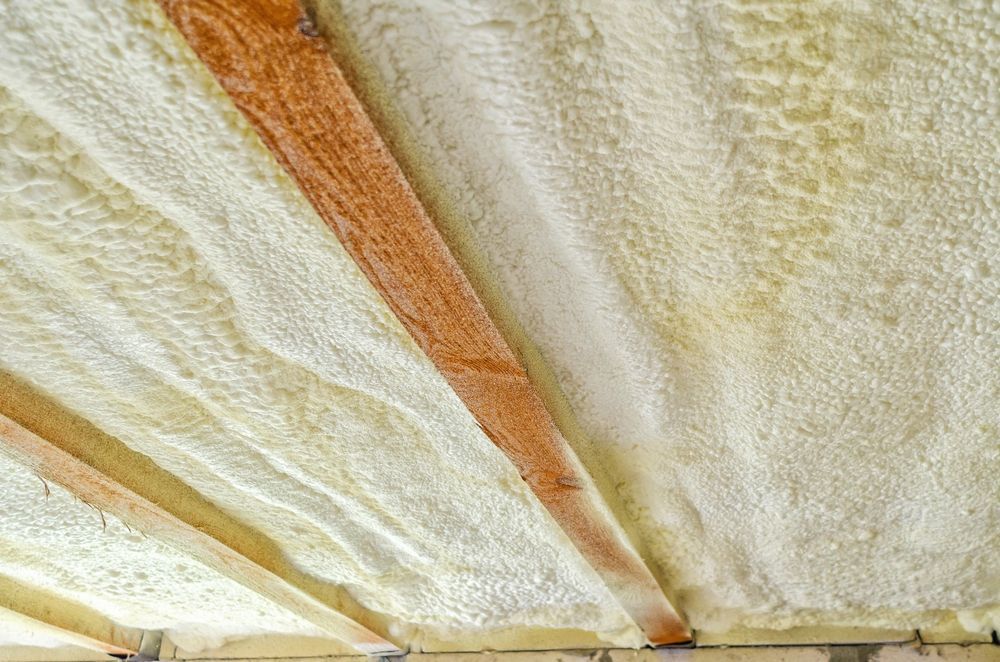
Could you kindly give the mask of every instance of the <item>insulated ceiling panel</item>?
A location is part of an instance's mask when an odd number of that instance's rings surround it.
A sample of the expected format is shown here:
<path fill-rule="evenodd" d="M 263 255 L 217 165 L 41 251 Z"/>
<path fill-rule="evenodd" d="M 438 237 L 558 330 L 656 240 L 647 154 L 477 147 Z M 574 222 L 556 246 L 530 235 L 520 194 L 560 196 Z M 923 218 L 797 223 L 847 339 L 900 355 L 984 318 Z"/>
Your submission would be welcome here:
<path fill-rule="evenodd" d="M 594 447 L 591 465 L 605 471 L 695 629 L 825 624 L 909 627 L 932 623 L 952 609 L 972 628 L 990 630 L 1000 601 L 1000 378 L 1000 216 L 996 199 L 1000 184 L 1000 51 L 996 7 L 987 2 L 509 2 L 317 1 L 336 38 L 354 42 L 354 67 L 428 198 L 434 199 L 471 264 L 498 282 L 502 301 L 538 347 Z"/>
<path fill-rule="evenodd" d="M 281 543 L 281 552 L 297 567 L 319 580 L 343 587 L 363 608 L 385 620 L 388 635 L 410 643 L 424 636 L 454 640 L 499 632 L 597 632 L 613 643 L 638 644 L 642 636 L 417 346 L 154 4 L 78 2 L 41 6 L 28 2 L 8 2 L 0 19 L 6 44 L 0 55 L 3 194 L 0 198 L 2 297 L 0 364 L 42 393 L 149 457 L 239 520 Z"/>

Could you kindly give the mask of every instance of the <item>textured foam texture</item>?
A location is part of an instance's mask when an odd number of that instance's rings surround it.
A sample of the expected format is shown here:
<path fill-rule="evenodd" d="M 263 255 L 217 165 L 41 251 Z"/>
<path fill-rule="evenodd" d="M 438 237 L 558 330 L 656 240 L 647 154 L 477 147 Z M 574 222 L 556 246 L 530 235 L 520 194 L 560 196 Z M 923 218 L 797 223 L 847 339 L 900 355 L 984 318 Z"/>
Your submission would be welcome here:
<path fill-rule="evenodd" d="M 0 457 L 0 473 L 5 477 L 0 487 L 0 574 L 67 600 L 94 609 L 119 625 L 141 629 L 165 629 L 175 641 L 194 651 L 221 646 L 228 639 L 263 633 L 284 633 L 318 636 L 323 635 L 310 624 L 194 560 L 78 500 L 57 485 L 47 485 L 27 469 Z M 62 644 L 42 634 L 8 643 L 50 647 Z"/>
<path fill-rule="evenodd" d="M 8 2 L 1 14 L 0 83 L 8 89 L 0 99 L 0 309 L 0 365 L 150 458 L 234 516 L 280 543 L 289 560 L 316 578 L 344 586 L 361 604 L 394 622 L 393 634 L 406 643 L 425 633 L 442 638 L 515 628 L 561 628 L 601 632 L 615 644 L 639 644 L 641 635 L 524 484 L 509 461 L 496 449 L 195 57 L 152 2 Z"/>
<path fill-rule="evenodd" d="M 549 363 L 659 566 L 696 628 L 719 631 L 735 626 L 775 628 L 817 624 L 910 627 L 932 623 L 948 610 L 959 610 L 971 627 L 990 629 L 989 608 L 1000 603 L 1000 386 L 998 158 L 1000 41 L 996 3 L 872 2 L 434 2 L 330 0 L 385 90 L 372 98 L 394 100 L 423 162 L 492 270 L 517 317 Z"/>

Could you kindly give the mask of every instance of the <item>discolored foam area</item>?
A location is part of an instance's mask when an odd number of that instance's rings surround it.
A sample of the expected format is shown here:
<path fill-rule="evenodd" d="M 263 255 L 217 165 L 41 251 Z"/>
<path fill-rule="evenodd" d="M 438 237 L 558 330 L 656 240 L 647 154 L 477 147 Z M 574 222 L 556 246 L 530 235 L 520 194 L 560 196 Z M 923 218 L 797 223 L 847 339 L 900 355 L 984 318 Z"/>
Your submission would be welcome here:
<path fill-rule="evenodd" d="M 652 2 L 380 3 L 321 1 L 335 33 L 354 39 L 358 69 L 397 134 L 417 180 L 429 182 L 451 232 L 498 285 L 504 302 L 540 352 L 594 447 L 591 465 L 607 472 L 649 554 L 696 628 L 711 631 L 821 625 L 914 628 L 959 615 L 971 629 L 990 631 L 1000 602 L 1000 446 L 998 258 L 1000 254 L 997 13 L 987 1 L 951 7 L 924 2 Z"/>

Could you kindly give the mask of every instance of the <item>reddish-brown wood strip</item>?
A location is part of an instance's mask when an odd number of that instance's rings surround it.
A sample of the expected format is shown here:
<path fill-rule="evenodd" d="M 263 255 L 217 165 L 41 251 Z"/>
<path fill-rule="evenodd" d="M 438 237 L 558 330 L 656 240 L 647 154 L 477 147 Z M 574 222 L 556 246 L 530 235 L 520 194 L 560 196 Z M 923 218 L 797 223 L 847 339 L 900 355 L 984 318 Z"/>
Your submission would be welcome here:
<path fill-rule="evenodd" d="M 442 373 L 493 442 L 508 455 L 530 487 L 655 645 L 689 641 L 689 632 L 636 552 L 626 544 L 588 478 L 580 476 L 570 451 L 517 357 L 501 336 L 413 192 L 309 20 L 295 0 L 160 0 L 161 6 L 247 118 L 417 342 Z"/>
<path fill-rule="evenodd" d="M 206 534 L 170 514 L 157 505 L 136 494 L 5 416 L 0 415 L 0 453 L 31 470 L 44 479 L 62 486 L 93 507 L 112 514 L 131 526 L 166 543 L 310 622 L 365 654 L 401 654 L 398 647 L 324 604 Z"/>

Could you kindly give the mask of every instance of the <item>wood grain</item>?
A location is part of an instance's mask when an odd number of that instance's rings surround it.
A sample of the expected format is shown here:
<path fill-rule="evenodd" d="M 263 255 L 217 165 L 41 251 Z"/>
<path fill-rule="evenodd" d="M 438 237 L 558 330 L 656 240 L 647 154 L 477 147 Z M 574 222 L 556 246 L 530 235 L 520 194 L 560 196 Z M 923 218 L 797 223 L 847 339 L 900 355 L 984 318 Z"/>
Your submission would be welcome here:
<path fill-rule="evenodd" d="M 324 45 L 316 27 L 295 0 L 160 0 L 160 5 L 239 108 L 423 350 L 460 397 L 489 438 L 512 460 L 523 478 L 654 645 L 689 641 L 689 632 L 634 549 L 630 545 L 554 423 L 522 365 L 498 331 Z"/>
<path fill-rule="evenodd" d="M 78 460 L 5 416 L 0 415 L 0 453 L 31 470 L 44 479 L 60 485 L 90 505 L 113 515 L 132 527 L 167 544 L 277 604 L 284 607 L 328 633 L 366 654 L 401 654 L 398 647 L 324 604 L 206 534 L 178 519 L 161 508 L 117 483 L 92 467 Z"/>
<path fill-rule="evenodd" d="M 138 652 L 142 638 L 142 630 L 120 626 L 106 618 L 98 612 L 84 605 L 66 600 L 24 584 L 4 575 L 0 575 L 0 609 L 13 613 L 4 616 L 23 622 L 24 626 L 35 631 L 40 630 L 66 643 L 114 655 L 133 655 Z"/>

